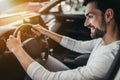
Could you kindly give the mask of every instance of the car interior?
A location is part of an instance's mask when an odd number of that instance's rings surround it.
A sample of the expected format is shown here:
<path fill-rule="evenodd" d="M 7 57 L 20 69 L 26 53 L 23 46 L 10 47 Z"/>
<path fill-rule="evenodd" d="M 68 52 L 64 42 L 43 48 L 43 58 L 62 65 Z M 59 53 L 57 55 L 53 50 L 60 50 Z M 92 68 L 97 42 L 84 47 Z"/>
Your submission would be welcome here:
<path fill-rule="evenodd" d="M 1 8 L 0 9 L 0 79 L 3 80 L 23 80 L 26 75 L 26 74 L 22 67 L 14 55 L 7 49 L 6 45 L 6 41 L 9 37 L 9 35 L 14 35 L 15 37 L 19 30 L 20 32 L 21 30 L 21 38 L 23 45 L 23 47 L 28 54 L 33 58 L 37 60 L 39 57 L 42 61 L 43 66 L 48 57 L 49 54 L 59 60 L 70 68 L 73 69 L 79 67 L 77 66 L 82 66 L 86 64 L 89 57 L 89 53 L 84 54 L 71 51 L 61 46 L 57 43 L 55 42 L 51 39 L 46 36 L 42 35 L 38 38 L 34 38 L 34 34 L 31 30 L 32 25 L 35 24 L 39 24 L 48 29 L 54 32 L 58 33 L 62 35 L 68 36 L 74 39 L 79 40 L 83 40 L 83 41 L 87 40 L 91 40 L 90 34 L 90 30 L 88 28 L 84 27 L 85 16 L 84 15 L 84 9 L 86 9 L 80 5 L 83 3 L 78 1 L 80 0 L 15 0 L 0 0 L 0 4 L 2 4 L 0 7 L 3 7 L 3 4 L 8 5 L 8 4 L 12 4 L 4 8 Z M 110 69 L 111 72 L 108 71 L 108 75 L 106 75 L 105 80 L 114 80 L 114 79 L 118 72 L 120 66 L 119 64 L 120 60 L 119 62 L 120 57 L 116 56 L 119 57 L 115 61 L 113 65 Z M 118 56 L 120 52 L 119 50 L 118 54 Z"/>

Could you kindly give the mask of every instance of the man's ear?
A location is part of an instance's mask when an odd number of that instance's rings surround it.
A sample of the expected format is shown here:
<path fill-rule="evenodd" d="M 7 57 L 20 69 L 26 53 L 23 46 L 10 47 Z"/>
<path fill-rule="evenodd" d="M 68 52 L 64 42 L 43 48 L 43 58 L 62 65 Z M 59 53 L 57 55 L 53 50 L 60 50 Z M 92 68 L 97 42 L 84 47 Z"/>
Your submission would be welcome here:
<path fill-rule="evenodd" d="M 109 23 L 114 17 L 114 13 L 113 9 L 110 9 L 110 8 L 106 10 L 105 13 L 105 19 L 106 23 Z"/>

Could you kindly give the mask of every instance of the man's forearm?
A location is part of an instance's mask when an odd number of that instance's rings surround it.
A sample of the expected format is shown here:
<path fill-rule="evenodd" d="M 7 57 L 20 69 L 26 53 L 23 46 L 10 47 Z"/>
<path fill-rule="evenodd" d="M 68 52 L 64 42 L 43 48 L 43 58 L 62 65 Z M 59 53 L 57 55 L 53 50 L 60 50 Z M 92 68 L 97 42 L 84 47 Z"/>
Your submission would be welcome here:
<path fill-rule="evenodd" d="M 16 48 L 13 52 L 16 57 L 24 69 L 26 72 L 28 67 L 28 66 L 34 61 L 23 49 L 22 47 L 16 47 Z"/>
<path fill-rule="evenodd" d="M 44 30 L 42 34 L 47 36 L 57 42 L 60 43 L 62 39 L 62 35 L 60 35 L 51 31 L 47 30 Z"/>

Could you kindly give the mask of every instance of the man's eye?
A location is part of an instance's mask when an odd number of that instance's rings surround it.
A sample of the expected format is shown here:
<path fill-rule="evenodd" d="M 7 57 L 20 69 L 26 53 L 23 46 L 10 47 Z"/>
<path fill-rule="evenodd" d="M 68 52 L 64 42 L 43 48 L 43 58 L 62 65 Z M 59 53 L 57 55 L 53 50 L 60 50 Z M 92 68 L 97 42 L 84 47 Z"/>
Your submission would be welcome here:
<path fill-rule="evenodd" d="M 93 18 L 93 16 L 88 16 L 89 18 Z"/>

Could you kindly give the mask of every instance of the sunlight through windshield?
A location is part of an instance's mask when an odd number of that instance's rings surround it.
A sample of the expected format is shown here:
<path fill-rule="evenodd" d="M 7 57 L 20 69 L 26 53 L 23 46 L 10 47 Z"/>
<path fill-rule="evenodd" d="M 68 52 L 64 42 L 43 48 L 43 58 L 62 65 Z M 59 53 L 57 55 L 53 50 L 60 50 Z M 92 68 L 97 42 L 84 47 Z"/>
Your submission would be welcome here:
<path fill-rule="evenodd" d="M 0 0 L 0 12 L 1 12 L 7 9 L 12 6 L 12 3 L 10 3 L 6 1 Z"/>

